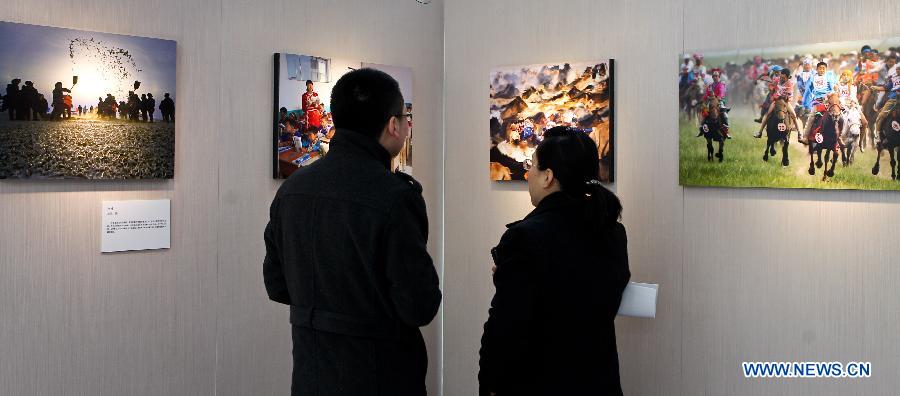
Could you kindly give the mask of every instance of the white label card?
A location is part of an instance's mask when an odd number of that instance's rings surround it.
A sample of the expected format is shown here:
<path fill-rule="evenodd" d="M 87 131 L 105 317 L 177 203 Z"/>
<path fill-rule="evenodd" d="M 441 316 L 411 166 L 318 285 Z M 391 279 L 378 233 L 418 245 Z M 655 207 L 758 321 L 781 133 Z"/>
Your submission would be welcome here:
<path fill-rule="evenodd" d="M 142 250 L 165 249 L 170 248 L 171 231 L 170 224 L 170 200 L 160 200 L 103 201 L 101 211 L 101 252 L 105 253 L 114 252 Z"/>

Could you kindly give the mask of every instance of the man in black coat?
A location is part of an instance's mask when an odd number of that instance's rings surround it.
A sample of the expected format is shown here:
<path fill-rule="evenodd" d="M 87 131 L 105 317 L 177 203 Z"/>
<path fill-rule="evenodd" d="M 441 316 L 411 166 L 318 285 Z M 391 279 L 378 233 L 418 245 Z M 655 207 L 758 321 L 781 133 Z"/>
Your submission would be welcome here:
<path fill-rule="evenodd" d="M 390 170 L 391 159 L 399 153 L 409 132 L 407 119 L 412 114 L 402 114 L 404 102 L 396 81 L 385 73 L 370 69 L 360 69 L 346 74 L 336 84 L 332 93 L 331 109 L 336 130 L 328 154 L 311 165 L 298 170 L 281 186 L 271 206 L 269 223 L 265 231 L 266 256 L 263 266 L 265 284 L 270 300 L 290 305 L 294 364 L 292 383 L 292 395 L 372 395 L 387 396 L 426 395 L 425 380 L 427 365 L 426 347 L 419 329 L 432 321 L 442 301 L 437 274 L 426 248 L 428 225 L 421 187 L 413 178 Z"/>

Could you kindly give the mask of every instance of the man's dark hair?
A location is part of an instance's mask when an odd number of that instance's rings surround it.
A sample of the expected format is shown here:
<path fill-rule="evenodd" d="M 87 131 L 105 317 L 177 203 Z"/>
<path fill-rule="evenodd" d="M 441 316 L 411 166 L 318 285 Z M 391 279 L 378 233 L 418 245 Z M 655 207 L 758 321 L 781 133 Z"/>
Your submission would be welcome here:
<path fill-rule="evenodd" d="M 404 103 L 401 91 L 396 80 L 386 73 L 374 69 L 364 68 L 349 72 L 340 78 L 333 88 L 331 98 L 331 108 L 334 124 L 336 128 L 352 130 L 375 139 L 379 138 L 382 130 L 391 117 L 402 112 Z"/>
<path fill-rule="evenodd" d="M 818 66 L 823 66 L 827 68 L 828 66 L 829 65 L 825 62 L 819 62 L 818 64 L 817 62 L 816 68 L 820 67 Z"/>
<path fill-rule="evenodd" d="M 307 85 L 312 84 L 314 83 L 310 80 L 306 80 L 305 84 Z"/>

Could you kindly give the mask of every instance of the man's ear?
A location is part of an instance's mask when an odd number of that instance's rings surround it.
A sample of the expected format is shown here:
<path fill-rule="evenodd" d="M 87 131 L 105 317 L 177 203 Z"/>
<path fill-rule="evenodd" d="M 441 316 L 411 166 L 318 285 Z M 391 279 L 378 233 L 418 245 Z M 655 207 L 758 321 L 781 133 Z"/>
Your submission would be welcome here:
<path fill-rule="evenodd" d="M 544 188 L 548 188 L 552 185 L 554 180 L 555 180 L 555 176 L 553 173 L 552 169 L 548 168 L 544 173 L 544 179 L 542 182 Z"/>
<path fill-rule="evenodd" d="M 399 137 L 399 124 L 398 117 L 391 116 L 388 125 L 388 132 L 394 137 Z"/>

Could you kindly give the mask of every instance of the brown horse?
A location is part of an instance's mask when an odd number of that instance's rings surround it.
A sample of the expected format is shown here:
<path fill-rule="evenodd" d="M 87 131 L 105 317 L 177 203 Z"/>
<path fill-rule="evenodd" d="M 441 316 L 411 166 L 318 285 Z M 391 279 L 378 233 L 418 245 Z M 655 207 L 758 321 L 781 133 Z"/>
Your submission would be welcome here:
<path fill-rule="evenodd" d="M 700 131 L 702 136 L 706 139 L 707 155 L 707 160 L 712 161 L 714 155 L 720 163 L 725 159 L 723 154 L 725 137 L 724 131 L 725 125 L 717 98 L 712 98 L 708 103 L 708 114 L 700 121 Z M 718 152 L 714 153 L 712 142 L 714 141 L 718 143 Z"/>
<path fill-rule="evenodd" d="M 687 116 L 689 120 L 693 119 L 697 116 L 703 95 L 703 84 L 701 79 L 697 79 L 696 81 L 686 86 L 680 94 L 680 106 Z"/>
<path fill-rule="evenodd" d="M 873 129 L 880 129 L 880 141 L 877 146 L 877 151 L 876 162 L 872 170 L 872 175 L 878 175 L 880 168 L 880 159 L 883 151 L 887 150 L 890 156 L 891 172 L 891 176 L 893 180 L 898 180 L 897 163 L 897 157 L 900 156 L 900 106 L 895 106 L 891 113 L 882 121 L 882 125 Z"/>
<path fill-rule="evenodd" d="M 862 112 L 866 119 L 874 121 L 876 119 L 878 112 L 875 108 L 877 93 L 879 87 L 874 87 L 862 82 L 858 83 L 858 97 Z M 860 137 L 859 144 L 860 150 L 864 152 L 865 148 L 870 147 L 875 148 L 874 139 L 874 128 L 868 128 Z"/>
<path fill-rule="evenodd" d="M 789 114 L 788 105 L 785 100 L 776 100 L 773 110 L 766 122 L 767 143 L 764 151 L 763 160 L 768 161 L 770 155 L 775 157 L 776 153 L 775 144 L 781 141 L 782 147 L 782 166 L 789 166 L 789 158 L 788 154 L 789 136 L 791 128 L 790 126 L 794 125 Z"/>
<path fill-rule="evenodd" d="M 842 112 L 840 102 L 836 94 L 832 94 L 827 97 L 825 114 L 816 117 L 813 125 L 807 138 L 809 143 L 809 168 L 808 173 L 815 176 L 815 168 L 821 168 L 823 164 L 822 157 L 822 151 L 825 150 L 825 168 L 823 171 L 822 181 L 826 181 L 828 177 L 833 177 L 837 159 L 839 146 L 843 145 L 840 136 L 843 124 Z M 817 160 L 814 166 L 813 159 L 815 153 Z M 829 160 L 831 164 L 830 170 L 828 164 Z"/>

